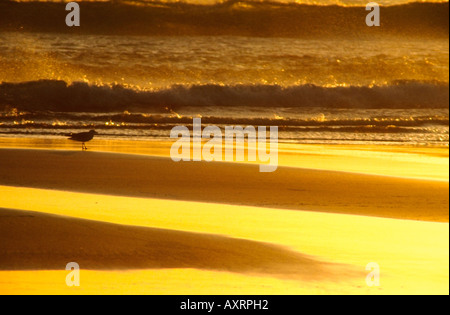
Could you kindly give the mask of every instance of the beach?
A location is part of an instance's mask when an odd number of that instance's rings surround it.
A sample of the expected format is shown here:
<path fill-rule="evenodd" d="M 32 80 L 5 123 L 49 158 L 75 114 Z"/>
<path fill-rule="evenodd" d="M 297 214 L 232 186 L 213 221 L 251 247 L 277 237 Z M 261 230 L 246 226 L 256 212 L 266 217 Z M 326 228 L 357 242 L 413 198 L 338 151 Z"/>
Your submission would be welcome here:
<path fill-rule="evenodd" d="M 449 0 L 388 0 L 368 5 L 358 0 L 77 0 L 68 11 L 68 0 L 4 0 L 0 2 L 0 294 L 124 295 L 382 295 L 449 294 Z"/>
<path fill-rule="evenodd" d="M 42 149 L 30 149 L 33 140 L 10 141 L 0 149 L 0 209 L 0 290 L 2 294 L 109 294 L 309 294 L 448 294 L 449 247 L 448 208 L 448 179 L 438 174 L 448 174 L 448 149 L 394 148 L 331 147 L 323 154 L 324 146 L 299 146 L 280 152 L 281 165 L 275 173 L 261 174 L 254 163 L 198 162 L 175 162 L 163 154 L 168 143 L 129 143 L 117 141 L 114 146 L 100 141 L 91 143 L 95 151 L 81 152 L 76 148 L 58 146 Z M 386 174 L 380 174 L 380 167 L 367 167 L 365 173 L 339 167 L 343 155 L 363 163 L 369 158 L 385 166 Z M 65 265 L 73 260 L 81 267 L 81 287 L 67 287 Z M 369 287 L 366 283 L 366 264 L 376 262 L 381 268 L 381 286 Z M 390 163 L 382 153 L 390 152 L 390 161 L 403 160 L 403 173 L 411 176 L 391 176 Z M 414 163 L 428 164 L 427 172 L 419 177 Z M 142 153 L 151 148 L 162 153 L 152 155 Z M 136 149 L 131 153 L 118 150 L 130 146 Z M 292 155 L 298 163 L 292 166 Z M 422 156 L 428 151 L 429 161 Z M 329 161 L 337 161 L 331 168 Z"/>

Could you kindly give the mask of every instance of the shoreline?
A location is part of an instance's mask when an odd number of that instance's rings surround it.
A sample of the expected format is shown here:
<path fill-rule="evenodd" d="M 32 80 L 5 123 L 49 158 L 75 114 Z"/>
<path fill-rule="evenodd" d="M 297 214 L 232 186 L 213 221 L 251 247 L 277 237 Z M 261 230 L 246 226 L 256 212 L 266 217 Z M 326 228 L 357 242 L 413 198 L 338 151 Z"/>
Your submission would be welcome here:
<path fill-rule="evenodd" d="M 448 146 L 375 145 L 345 144 L 300 144 L 278 143 L 278 165 L 284 167 L 302 168 L 343 172 L 404 178 L 442 181 L 449 182 L 449 150 Z M 88 144 L 89 152 L 102 152 L 161 157 L 169 157 L 171 145 L 175 142 L 170 140 L 113 140 L 95 139 Z M 62 139 L 26 138 L 12 138 L 0 136 L 0 149 L 58 150 L 80 152 L 78 143 Z M 254 164 L 258 162 L 222 162 L 237 164 Z"/>

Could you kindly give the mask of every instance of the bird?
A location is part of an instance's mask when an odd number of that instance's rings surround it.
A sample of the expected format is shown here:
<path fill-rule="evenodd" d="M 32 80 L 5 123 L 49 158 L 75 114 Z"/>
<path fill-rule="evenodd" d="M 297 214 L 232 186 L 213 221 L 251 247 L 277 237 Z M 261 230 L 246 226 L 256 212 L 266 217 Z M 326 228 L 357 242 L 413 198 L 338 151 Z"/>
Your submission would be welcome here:
<path fill-rule="evenodd" d="M 78 142 L 82 142 L 82 149 L 83 151 L 87 150 L 85 143 L 93 139 L 95 135 L 99 134 L 94 130 L 90 130 L 89 132 L 84 132 L 75 134 L 71 134 L 69 140 L 78 141 Z"/>

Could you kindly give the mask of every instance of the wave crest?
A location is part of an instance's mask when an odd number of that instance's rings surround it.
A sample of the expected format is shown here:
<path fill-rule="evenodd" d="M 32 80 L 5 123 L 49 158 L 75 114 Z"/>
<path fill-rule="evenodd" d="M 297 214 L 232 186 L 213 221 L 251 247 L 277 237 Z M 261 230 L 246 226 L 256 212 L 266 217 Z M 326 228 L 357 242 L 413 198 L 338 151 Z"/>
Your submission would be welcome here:
<path fill-rule="evenodd" d="M 0 83 L 0 106 L 7 106 L 30 111 L 40 111 L 47 110 L 57 112 L 108 112 L 139 111 L 143 112 L 152 111 L 165 111 L 190 106 L 235 106 L 294 107 L 349 108 L 375 109 L 390 108 L 408 109 L 413 108 L 447 108 L 449 100 L 449 84 L 442 82 L 396 81 L 387 85 L 365 86 L 330 87 L 318 86 L 310 84 L 286 87 L 275 85 L 211 85 L 175 86 L 166 89 L 151 91 L 146 91 L 129 88 L 119 85 L 104 85 L 100 86 L 77 82 L 68 85 L 65 81 L 52 80 L 43 80 L 21 83 Z"/>
<path fill-rule="evenodd" d="M 367 12 L 364 7 L 330 5 L 326 6 L 291 3 L 244 1 L 231 0 L 211 5 L 198 5 L 180 2 L 171 3 L 154 1 L 131 4 L 124 2 L 82 2 L 81 7 L 83 13 L 81 26 L 75 29 L 66 27 L 61 19 L 61 12 L 65 12 L 65 3 L 31 2 L 0 2 L 0 30 L 20 30 L 44 32 L 71 32 L 125 35 L 133 34 L 142 35 L 218 35 L 263 36 L 271 37 L 276 36 L 314 38 L 326 36 L 335 38 L 344 36 L 369 37 L 376 35 L 384 36 L 388 34 L 397 35 L 419 36 L 449 38 L 449 12 L 448 3 L 413 3 L 383 7 L 381 27 L 367 27 L 365 23 Z"/>

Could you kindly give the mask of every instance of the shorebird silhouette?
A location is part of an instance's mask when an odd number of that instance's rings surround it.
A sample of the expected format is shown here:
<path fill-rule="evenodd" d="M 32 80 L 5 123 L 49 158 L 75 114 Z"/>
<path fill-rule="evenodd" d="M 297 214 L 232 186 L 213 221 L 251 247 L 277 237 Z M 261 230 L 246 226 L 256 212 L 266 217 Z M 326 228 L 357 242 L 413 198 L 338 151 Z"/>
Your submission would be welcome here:
<path fill-rule="evenodd" d="M 85 143 L 93 139 L 95 135 L 99 134 L 96 131 L 92 130 L 91 130 L 88 132 L 79 133 L 75 134 L 71 134 L 71 137 L 68 139 L 71 140 L 81 142 L 82 142 L 82 149 L 83 151 L 87 150 Z"/>

